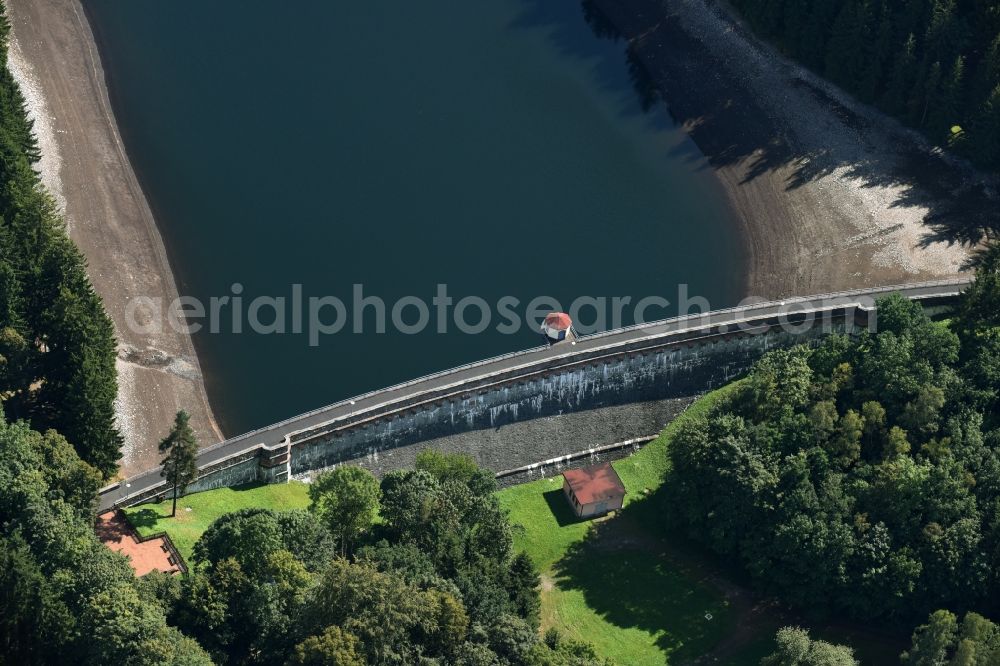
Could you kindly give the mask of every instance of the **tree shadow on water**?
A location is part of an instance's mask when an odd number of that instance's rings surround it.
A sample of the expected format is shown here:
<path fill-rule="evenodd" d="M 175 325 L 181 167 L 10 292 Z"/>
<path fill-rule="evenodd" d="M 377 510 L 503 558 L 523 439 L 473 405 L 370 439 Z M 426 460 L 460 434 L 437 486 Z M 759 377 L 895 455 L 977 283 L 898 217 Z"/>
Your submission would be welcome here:
<path fill-rule="evenodd" d="M 659 113 L 662 109 L 660 91 L 649 71 L 630 43 L 594 0 L 583 0 L 578 4 L 572 1 L 554 2 L 550 0 L 522 0 L 521 13 L 508 27 L 513 30 L 544 29 L 548 41 L 565 57 L 586 63 L 594 80 L 602 91 L 618 99 L 618 111 L 623 118 L 641 118 L 653 128 L 670 126 L 671 120 Z"/>

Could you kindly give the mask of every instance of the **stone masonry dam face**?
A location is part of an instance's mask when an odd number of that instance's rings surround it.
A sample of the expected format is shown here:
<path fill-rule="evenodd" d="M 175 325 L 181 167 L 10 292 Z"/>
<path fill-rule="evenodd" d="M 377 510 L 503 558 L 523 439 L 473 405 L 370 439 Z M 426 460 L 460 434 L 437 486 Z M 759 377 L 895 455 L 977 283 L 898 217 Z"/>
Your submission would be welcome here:
<path fill-rule="evenodd" d="M 742 337 L 737 336 L 647 352 L 615 355 L 561 370 L 541 371 L 532 376 L 474 389 L 359 426 L 308 433 L 291 440 L 291 474 L 296 476 L 348 461 L 368 468 L 377 474 L 412 466 L 416 452 L 426 447 L 471 455 L 481 466 L 500 471 L 641 436 L 655 434 L 700 394 L 725 385 L 741 375 L 769 349 L 818 340 L 822 335 L 763 335 Z M 834 330 L 850 333 L 852 326 L 839 322 Z M 549 427 L 537 428 L 536 422 L 543 419 Z"/>
<path fill-rule="evenodd" d="M 968 281 L 958 280 L 757 305 L 665 321 L 582 338 L 575 346 L 564 343 L 473 364 L 339 403 L 203 450 L 199 456 L 200 477 L 188 487 L 187 493 L 254 482 L 282 482 L 349 461 L 378 473 L 412 466 L 416 453 L 425 448 L 469 454 L 482 466 L 499 472 L 624 441 L 654 435 L 698 396 L 728 383 L 745 373 L 768 350 L 800 344 L 815 344 L 833 332 L 851 335 L 875 324 L 874 298 L 896 290 L 932 309 L 950 306 Z M 170 494 L 156 469 L 129 480 L 128 493 L 120 483 L 102 490 L 101 507 L 137 503 Z"/>

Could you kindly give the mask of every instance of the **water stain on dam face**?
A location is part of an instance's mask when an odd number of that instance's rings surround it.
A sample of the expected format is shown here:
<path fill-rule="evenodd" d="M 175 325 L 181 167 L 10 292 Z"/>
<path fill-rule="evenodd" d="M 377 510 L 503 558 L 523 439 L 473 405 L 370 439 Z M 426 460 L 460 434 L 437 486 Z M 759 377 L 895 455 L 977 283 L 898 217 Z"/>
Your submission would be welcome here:
<path fill-rule="evenodd" d="M 743 262 L 728 209 L 705 161 L 659 104 L 644 114 L 621 43 L 595 37 L 578 0 L 442 0 L 433 3 L 363 2 L 266 3 L 261 0 L 87 0 L 88 12 L 99 34 L 117 119 L 167 242 L 182 293 L 206 300 L 242 283 L 244 298 L 287 295 L 291 284 L 302 283 L 305 296 L 335 295 L 349 303 L 354 282 L 390 303 L 410 294 L 430 301 L 438 283 L 447 283 L 455 300 L 472 294 L 493 303 L 507 294 L 526 302 L 547 294 L 567 304 L 578 296 L 664 296 L 673 301 L 681 281 L 716 307 L 732 305 L 740 295 Z M 539 343 L 534 330 L 517 335 L 448 333 L 356 335 L 345 331 L 311 348 L 305 335 L 200 334 L 196 339 L 213 404 L 230 436 L 356 394 L 451 366 Z"/>

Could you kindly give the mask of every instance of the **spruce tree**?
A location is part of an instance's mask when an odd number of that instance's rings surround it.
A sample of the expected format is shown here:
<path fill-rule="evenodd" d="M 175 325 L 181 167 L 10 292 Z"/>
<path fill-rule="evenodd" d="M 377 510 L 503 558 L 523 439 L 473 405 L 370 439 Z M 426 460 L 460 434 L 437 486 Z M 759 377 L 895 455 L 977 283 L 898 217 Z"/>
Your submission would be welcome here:
<path fill-rule="evenodd" d="M 931 100 L 928 124 L 933 136 L 939 137 L 946 136 L 951 127 L 962 123 L 961 112 L 961 100 L 965 71 L 965 57 L 959 56 L 941 82 L 939 94 Z"/>
<path fill-rule="evenodd" d="M 894 61 L 886 90 L 881 99 L 881 106 L 891 114 L 900 114 L 906 109 L 907 93 L 911 85 L 916 59 L 915 55 L 916 47 L 916 40 L 914 34 L 910 33 L 905 42 L 899 50 Z"/>
<path fill-rule="evenodd" d="M 961 29 L 956 16 L 956 5 L 955 0 L 934 0 L 926 36 L 926 49 L 928 57 L 936 60 L 951 61 L 954 57 L 959 45 Z"/>
<path fill-rule="evenodd" d="M 856 83 L 862 72 L 864 61 L 868 15 L 868 3 L 864 0 L 854 0 L 844 4 L 834 23 L 826 53 L 825 66 L 826 76 L 839 85 L 849 88 Z"/>
<path fill-rule="evenodd" d="M 911 116 L 920 127 L 926 127 L 929 113 L 939 92 L 942 73 L 941 62 L 934 62 L 925 72 L 921 80 L 911 104 Z"/>
<path fill-rule="evenodd" d="M 22 95 L 7 65 L 7 45 L 11 26 L 0 5 L 0 184 L 0 384 L 0 394 L 7 417 L 28 419 L 37 430 L 56 429 L 72 443 L 82 458 L 98 468 L 105 477 L 114 474 L 122 440 L 115 426 L 114 401 L 117 389 L 115 365 L 116 351 L 113 327 L 87 277 L 85 259 L 69 238 L 58 206 L 42 185 L 32 165 L 39 160 L 39 149 Z"/>
<path fill-rule="evenodd" d="M 983 105 L 970 131 L 970 143 L 974 159 L 979 163 L 995 168 L 1000 167 L 1000 85 L 998 85 Z"/>
<path fill-rule="evenodd" d="M 810 17 L 800 37 L 797 57 L 803 61 L 807 66 L 817 71 L 822 71 L 825 64 L 830 27 L 836 19 L 841 8 L 842 3 L 838 0 L 814 0 Z"/>
<path fill-rule="evenodd" d="M 995 87 L 1000 84 L 1000 34 L 993 40 L 975 69 L 974 82 L 972 94 L 973 101 L 979 103 L 988 98 Z"/>
<path fill-rule="evenodd" d="M 924 132 L 935 143 L 946 142 L 951 149 L 970 158 L 979 166 L 997 168 L 998 158 L 991 142 L 986 146 L 980 145 L 975 135 L 991 138 L 995 131 L 983 125 L 993 122 L 991 97 L 1000 80 L 1000 16 L 996 0 L 778 0 L 733 0 L 733 4 L 755 31 L 806 66 L 821 73 L 863 101 L 877 104 L 880 108 Z M 952 131 L 958 125 L 962 132 Z"/>
<path fill-rule="evenodd" d="M 885 74 L 885 64 L 889 59 L 893 28 L 892 19 L 887 5 L 882 2 L 875 6 L 877 13 L 873 13 L 871 19 L 874 27 L 871 32 L 874 38 L 869 40 L 865 47 L 863 55 L 864 59 L 858 84 L 858 93 L 861 99 L 869 104 L 876 101 L 879 89 Z"/>
<path fill-rule="evenodd" d="M 803 45 L 801 41 L 809 23 L 811 13 L 813 8 L 811 0 L 785 0 L 783 23 L 784 28 L 783 41 L 786 52 L 798 57 L 802 52 Z"/>
<path fill-rule="evenodd" d="M 174 426 L 168 436 L 162 440 L 159 446 L 159 452 L 168 454 L 162 463 L 161 475 L 173 489 L 173 503 L 171 517 L 176 515 L 177 498 L 197 476 L 197 465 L 196 461 L 198 446 L 194 433 L 189 423 L 189 415 L 183 410 L 176 414 Z"/>
<path fill-rule="evenodd" d="M 30 411 L 31 420 L 39 429 L 52 428 L 64 435 L 73 445 L 84 460 L 99 469 L 107 479 L 116 471 L 122 440 L 115 424 L 114 402 L 117 389 L 113 332 L 110 321 L 103 311 L 100 300 L 87 283 L 83 283 L 81 294 L 63 286 L 43 317 L 47 351 L 40 354 L 44 380 Z"/>

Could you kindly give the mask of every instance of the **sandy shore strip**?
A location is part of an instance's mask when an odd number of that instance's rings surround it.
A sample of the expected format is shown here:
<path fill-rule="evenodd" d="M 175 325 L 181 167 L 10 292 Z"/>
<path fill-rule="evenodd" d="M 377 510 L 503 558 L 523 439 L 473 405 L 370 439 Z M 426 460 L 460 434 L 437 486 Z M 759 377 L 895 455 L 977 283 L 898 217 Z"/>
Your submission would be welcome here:
<path fill-rule="evenodd" d="M 940 154 L 915 134 L 877 111 L 859 103 L 762 44 L 717 0 L 590 0 L 595 8 L 622 34 L 650 77 L 646 83 L 666 101 L 675 120 L 683 125 L 712 164 L 741 222 L 749 252 L 748 289 L 751 295 L 772 298 L 834 291 L 865 286 L 898 284 L 956 275 L 968 257 L 966 248 L 939 242 L 924 246 L 929 221 L 946 222 L 959 201 L 967 207 L 977 191 L 983 198 L 974 205 L 986 208 L 998 205 L 979 190 L 983 179 L 965 164 Z"/>
<path fill-rule="evenodd" d="M 149 296 L 170 304 L 178 292 L 162 240 L 148 204 L 130 164 L 114 118 L 95 41 L 79 0 L 7 0 L 8 16 L 13 27 L 10 51 L 11 68 L 27 100 L 43 157 L 39 166 L 44 182 L 64 210 L 70 235 L 87 257 L 89 275 L 114 324 L 118 343 L 119 396 L 116 405 L 119 426 L 125 439 L 120 471 L 125 477 L 159 464 L 158 441 L 168 432 L 177 411 L 186 408 L 203 447 L 223 439 L 210 407 L 191 337 L 170 330 L 145 335 L 126 326 L 126 304 L 136 297 Z"/>

